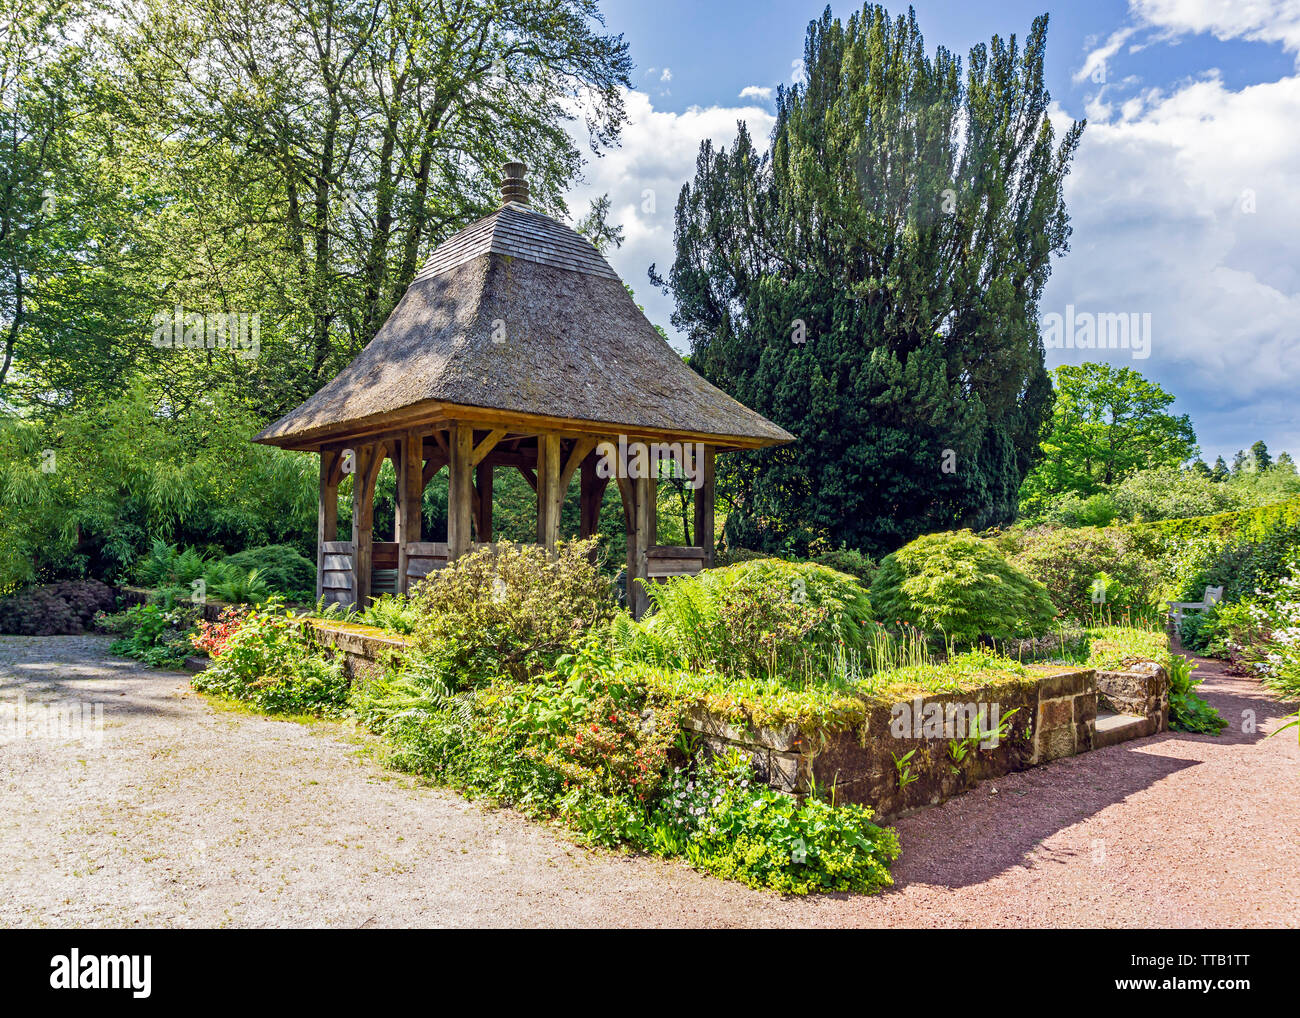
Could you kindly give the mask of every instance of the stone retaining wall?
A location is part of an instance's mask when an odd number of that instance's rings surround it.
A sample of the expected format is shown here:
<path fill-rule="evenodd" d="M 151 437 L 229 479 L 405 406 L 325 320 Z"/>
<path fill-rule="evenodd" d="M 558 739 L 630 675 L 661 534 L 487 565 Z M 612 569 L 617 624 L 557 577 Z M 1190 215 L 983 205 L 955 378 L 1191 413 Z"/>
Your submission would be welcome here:
<path fill-rule="evenodd" d="M 799 795 L 816 788 L 840 801 L 870 805 L 886 821 L 921 807 L 936 804 L 984 780 L 1093 749 L 1098 705 L 1098 675 L 1093 669 L 1068 669 L 1013 678 L 962 694 L 931 694 L 900 703 L 871 705 L 862 724 L 836 730 L 790 726 L 752 730 L 697 709 L 686 722 L 701 738 L 707 752 L 738 750 L 749 756 L 761 778 L 779 791 Z M 1133 672 L 1107 673 L 1106 688 L 1133 694 L 1123 703 L 1141 703 L 1150 710 L 1143 735 L 1167 728 L 1167 681 L 1163 668 L 1153 665 Z M 1003 736 L 975 741 L 974 736 L 990 733 L 1002 723 Z M 970 724 L 972 709 L 980 724 Z"/>
<path fill-rule="evenodd" d="M 348 623 L 332 623 L 312 621 L 311 626 L 314 637 L 321 645 L 335 648 L 342 653 L 345 673 L 351 681 L 380 674 L 393 659 L 402 655 L 412 647 L 411 641 L 378 628 Z"/>
<path fill-rule="evenodd" d="M 1122 671 L 1097 671 L 1098 700 L 1101 707 L 1117 713 L 1143 717 L 1145 721 L 1139 733 L 1144 736 L 1168 729 L 1169 707 L 1169 682 L 1165 670 L 1155 662 L 1139 662 Z"/>

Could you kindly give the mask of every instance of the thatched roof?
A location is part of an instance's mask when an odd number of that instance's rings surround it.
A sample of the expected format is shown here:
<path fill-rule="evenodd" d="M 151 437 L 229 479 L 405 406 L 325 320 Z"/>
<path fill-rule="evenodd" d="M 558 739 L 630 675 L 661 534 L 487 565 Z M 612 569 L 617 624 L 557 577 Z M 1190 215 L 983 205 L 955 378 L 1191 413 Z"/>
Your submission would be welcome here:
<path fill-rule="evenodd" d="M 300 447 L 349 436 L 408 408 L 471 407 L 604 425 L 611 432 L 657 432 L 714 436 L 750 446 L 789 442 L 793 436 L 714 387 L 690 369 L 645 318 L 614 271 L 590 243 L 568 227 L 514 200 L 455 235 L 435 250 L 376 336 L 346 369 L 303 404 L 259 433 L 255 441 Z"/>

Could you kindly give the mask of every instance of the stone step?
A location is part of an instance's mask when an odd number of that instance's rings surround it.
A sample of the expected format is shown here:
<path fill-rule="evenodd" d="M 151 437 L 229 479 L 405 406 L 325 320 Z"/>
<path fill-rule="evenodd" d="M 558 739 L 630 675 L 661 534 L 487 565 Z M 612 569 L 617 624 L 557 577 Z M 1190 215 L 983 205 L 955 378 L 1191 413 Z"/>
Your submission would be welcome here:
<path fill-rule="evenodd" d="M 1154 729 L 1152 720 L 1144 716 L 1103 712 L 1097 712 L 1093 749 L 1099 749 L 1151 734 Z"/>

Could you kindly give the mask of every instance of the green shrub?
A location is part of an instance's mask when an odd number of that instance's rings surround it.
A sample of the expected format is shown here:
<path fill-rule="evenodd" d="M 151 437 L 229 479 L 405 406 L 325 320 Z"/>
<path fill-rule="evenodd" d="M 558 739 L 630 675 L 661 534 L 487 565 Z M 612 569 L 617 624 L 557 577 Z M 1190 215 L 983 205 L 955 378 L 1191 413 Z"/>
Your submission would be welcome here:
<path fill-rule="evenodd" d="M 721 568 L 744 562 L 771 557 L 770 553 L 744 548 L 733 548 L 727 547 L 716 552 L 714 560 L 715 566 Z"/>
<path fill-rule="evenodd" d="M 244 701 L 263 712 L 332 716 L 340 714 L 348 704 L 349 686 L 338 654 L 319 647 L 306 632 L 306 623 L 274 598 L 264 606 L 250 611 L 225 641 L 223 647 L 206 670 L 195 676 L 192 683 L 196 689 Z"/>
<path fill-rule="evenodd" d="M 414 633 L 421 650 L 443 664 L 451 686 L 459 687 L 503 674 L 522 681 L 552 669 L 559 656 L 577 646 L 591 628 L 608 620 L 616 609 L 611 587 L 592 560 L 596 540 L 560 542 L 554 555 L 538 545 L 490 545 L 459 558 L 419 583 L 413 595 L 419 614 Z"/>
<path fill-rule="evenodd" d="M 371 600 L 364 611 L 357 615 L 355 621 L 361 624 L 373 626 L 403 635 L 408 635 L 414 632 L 420 617 L 420 610 L 418 605 L 407 596 L 385 594 Z"/>
<path fill-rule="evenodd" d="M 869 557 L 854 549 L 844 548 L 817 555 L 813 560 L 815 563 L 854 577 L 864 588 L 869 587 L 873 575 L 877 567 L 875 562 Z"/>
<path fill-rule="evenodd" d="M 963 642 L 986 637 L 1000 640 L 1047 630 L 1057 614 L 1045 587 L 1010 564 L 996 548 L 967 531 L 922 536 L 884 558 L 871 587 L 871 601 L 878 618 L 909 623 L 927 631 L 938 631 Z"/>
<path fill-rule="evenodd" d="M 1115 501 L 1109 494 L 1099 493 L 1086 497 L 1073 493 L 1069 493 L 1057 499 L 1037 518 L 1038 522 L 1067 527 L 1107 527 L 1120 515 Z"/>
<path fill-rule="evenodd" d="M 154 667 L 178 669 L 192 651 L 190 634 L 198 617 L 198 609 L 191 605 L 185 604 L 167 608 L 152 604 L 132 606 L 116 616 L 105 616 L 100 619 L 101 628 L 121 634 L 110 646 L 111 653 L 138 659 Z"/>
<path fill-rule="evenodd" d="M 678 768 L 670 774 L 662 802 L 650 820 L 649 847 L 663 855 L 684 855 L 694 867 L 753 886 L 793 894 L 842 891 L 870 893 L 892 884 L 888 866 L 901 851 L 895 831 L 872 824 L 873 811 L 857 804 L 834 805 L 815 796 L 801 800 L 779 793 L 754 777 L 751 764 L 737 755 L 706 762 L 693 770 Z"/>
<path fill-rule="evenodd" d="M 872 618 L 868 594 L 851 576 L 817 564 L 764 558 L 647 586 L 654 611 L 639 624 L 623 619 L 611 629 L 611 637 L 624 656 L 666 666 L 711 671 L 737 677 L 813 677 L 826 681 L 849 670 L 864 657 L 869 645 L 865 627 Z"/>
<path fill-rule="evenodd" d="M 216 599 L 235 604 L 258 604 L 266 600 L 271 595 L 271 590 L 256 568 L 246 571 L 226 560 L 210 567 L 205 575 L 207 593 Z"/>
<path fill-rule="evenodd" d="M 1169 702 L 1170 706 L 1170 727 L 1176 730 L 1214 735 L 1218 735 L 1227 724 L 1217 710 L 1194 692 L 1195 686 L 1199 685 L 1201 680 L 1192 678 L 1191 674 L 1196 665 L 1182 655 L 1173 655 L 1167 663 L 1170 682 Z"/>
<path fill-rule="evenodd" d="M 1218 605 L 1213 605 L 1202 610 L 1187 613 L 1182 618 L 1179 628 L 1180 641 L 1184 649 L 1194 654 L 1205 655 L 1209 652 L 1211 640 L 1215 633 L 1218 613 Z"/>
<path fill-rule="evenodd" d="M 289 545 L 277 544 L 246 549 L 223 559 L 222 565 L 240 571 L 245 575 L 256 569 L 259 579 L 272 591 L 297 596 L 314 591 L 316 582 L 316 564 Z"/>
<path fill-rule="evenodd" d="M 182 588 L 188 591 L 194 581 L 202 577 L 210 564 L 202 552 L 194 548 L 179 549 L 158 538 L 154 538 L 150 552 L 138 560 L 134 568 L 134 579 L 142 586 L 152 588 Z"/>
<path fill-rule="evenodd" d="M 0 633 L 22 635 L 79 634 L 91 628 L 96 614 L 113 609 L 115 599 L 111 588 L 96 580 L 66 580 L 58 583 L 21 589 L 0 599 Z"/>
<path fill-rule="evenodd" d="M 1120 517 L 1126 520 L 1158 520 L 1204 516 L 1236 510 L 1242 505 L 1242 499 L 1234 485 L 1217 482 L 1202 474 L 1174 466 L 1162 466 L 1132 473 L 1113 488 L 1113 498 Z"/>
<path fill-rule="evenodd" d="M 1011 560 L 1014 565 L 1045 586 L 1054 604 L 1067 617 L 1081 621 L 1095 617 L 1103 607 L 1117 613 L 1135 615 L 1153 610 L 1159 598 L 1161 577 L 1158 565 L 1139 552 L 1127 533 L 1121 528 L 1084 527 L 1075 529 L 1036 528 L 1021 535 L 1020 549 Z M 1099 603 L 1094 599 L 1099 577 L 1106 591 L 1106 601 Z"/>
<path fill-rule="evenodd" d="M 555 681 L 519 683 L 504 680 L 456 694 L 447 690 L 432 671 L 419 667 L 399 677 L 367 686 L 360 715 L 380 728 L 394 749 L 388 763 L 537 816 L 555 815 L 591 844 L 630 846 L 668 857 L 682 856 L 699 869 L 759 887 L 798 894 L 822 891 L 874 891 L 890 883 L 889 864 L 900 852 L 895 832 L 871 824 L 871 810 L 856 805 L 834 806 L 815 796 L 802 800 L 780 794 L 756 779 L 748 763 L 737 758 L 689 766 L 681 753 L 681 706 L 657 696 L 590 641 L 579 653 L 561 658 Z"/>

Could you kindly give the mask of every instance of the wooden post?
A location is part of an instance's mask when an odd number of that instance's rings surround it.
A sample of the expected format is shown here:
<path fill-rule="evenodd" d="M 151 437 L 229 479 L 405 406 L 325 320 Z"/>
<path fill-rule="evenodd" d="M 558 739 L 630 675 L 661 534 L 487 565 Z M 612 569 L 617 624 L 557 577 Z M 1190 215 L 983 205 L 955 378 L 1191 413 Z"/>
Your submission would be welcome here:
<path fill-rule="evenodd" d="M 473 431 L 470 425 L 457 423 L 451 426 L 449 437 L 448 548 L 449 560 L 453 560 L 468 552 L 471 546 L 472 496 L 472 476 L 470 467 L 473 439 Z"/>
<path fill-rule="evenodd" d="M 383 457 L 381 448 L 373 445 L 356 446 L 354 452 L 352 542 L 353 546 L 353 586 L 354 608 L 363 609 L 370 594 L 372 564 L 373 522 L 373 481 Z"/>
<path fill-rule="evenodd" d="M 476 516 L 476 528 L 478 541 L 489 544 L 493 539 L 493 466 L 488 463 L 480 463 L 475 469 L 476 488 L 478 496 L 478 512 Z"/>
<path fill-rule="evenodd" d="M 647 551 L 657 542 L 657 487 L 654 464 L 651 464 L 651 476 L 634 479 L 635 497 L 634 531 L 629 537 L 629 563 L 633 566 L 628 572 L 628 599 L 634 618 L 640 618 L 646 611 L 649 601 L 643 584 L 635 581 L 645 580 L 648 575 Z"/>
<path fill-rule="evenodd" d="M 694 492 L 694 529 L 696 545 L 705 550 L 704 569 L 713 567 L 716 540 L 714 511 L 715 501 L 715 450 L 713 446 L 702 446 L 703 455 L 698 457 L 694 467 L 701 482 Z M 700 452 L 700 447 L 696 447 L 696 451 Z"/>
<path fill-rule="evenodd" d="M 401 593 L 407 593 L 409 587 L 407 574 L 408 562 L 408 544 L 422 541 L 422 500 L 424 485 L 423 438 L 414 430 L 408 430 L 400 442 L 400 458 L 398 463 L 397 514 L 395 529 L 395 539 L 398 544 L 398 588 Z"/>
<path fill-rule="evenodd" d="M 546 433 L 538 436 L 537 485 L 537 542 L 550 550 L 554 550 L 558 540 L 560 508 L 563 501 L 563 492 L 560 488 L 561 458 L 560 435 L 553 433 Z"/>
<path fill-rule="evenodd" d="M 597 466 L 600 460 L 599 455 L 593 450 L 583 460 L 580 469 L 580 537 L 590 537 L 599 531 L 600 512 L 609 478 L 597 476 Z"/>
<path fill-rule="evenodd" d="M 319 603 L 323 595 L 324 565 L 324 544 L 335 541 L 337 536 L 337 491 L 338 483 L 335 473 L 335 466 L 340 454 L 333 451 L 321 450 L 318 510 L 318 542 L 317 557 L 316 598 Z"/>

